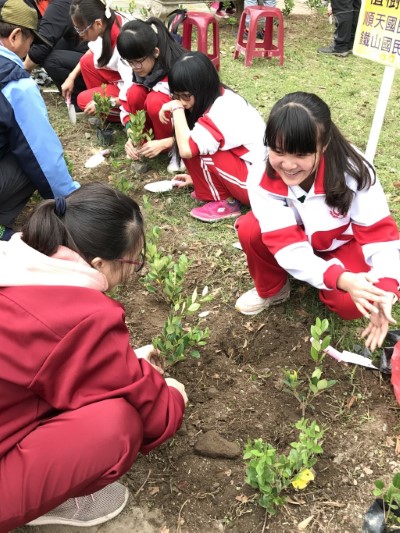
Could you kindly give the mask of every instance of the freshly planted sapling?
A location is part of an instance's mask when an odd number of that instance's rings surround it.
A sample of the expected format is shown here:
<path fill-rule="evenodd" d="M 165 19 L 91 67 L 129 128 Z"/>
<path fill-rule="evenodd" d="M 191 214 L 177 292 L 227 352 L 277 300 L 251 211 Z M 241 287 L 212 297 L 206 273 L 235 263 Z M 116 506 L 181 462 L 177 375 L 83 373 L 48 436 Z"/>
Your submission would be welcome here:
<path fill-rule="evenodd" d="M 395 473 L 387 488 L 382 480 L 375 480 L 375 488 L 373 491 L 374 496 L 382 499 L 383 502 L 382 509 L 385 524 L 391 526 L 400 524 L 400 473 Z"/>
<path fill-rule="evenodd" d="M 160 355 L 171 365 L 176 363 L 185 359 L 188 352 L 191 357 L 199 358 L 200 354 L 196 347 L 206 345 L 206 340 L 209 336 L 209 328 L 201 329 L 198 323 L 190 326 L 185 324 L 188 315 L 193 315 L 199 311 L 202 304 L 211 300 L 212 296 L 208 294 L 208 288 L 205 287 L 200 298 L 197 294 L 197 289 L 185 300 L 180 296 L 170 313 L 160 335 L 152 340 L 154 347 L 160 350 Z"/>
<path fill-rule="evenodd" d="M 248 441 L 244 451 L 244 459 L 247 463 L 246 476 L 246 483 L 260 491 L 261 495 L 259 502 L 261 506 L 265 508 L 267 513 L 273 515 L 277 513 L 277 508 L 286 502 L 285 492 L 291 485 L 298 490 L 303 490 L 314 477 L 312 467 L 317 463 L 317 456 L 323 453 L 321 445 L 325 430 L 320 427 L 316 421 L 310 421 L 302 419 L 297 422 L 295 426 L 300 432 L 298 441 L 292 442 L 290 451 L 287 455 L 279 453 L 276 448 L 260 439 Z"/>
<path fill-rule="evenodd" d="M 98 120 L 98 127 L 96 131 L 97 138 L 101 146 L 108 146 L 112 144 L 112 136 L 113 132 L 109 129 L 108 117 L 110 113 L 112 106 L 111 98 L 107 96 L 106 91 L 107 85 L 103 83 L 101 87 L 102 91 L 101 93 L 94 92 L 93 96 L 93 100 L 95 104 L 95 113 Z"/>
<path fill-rule="evenodd" d="M 283 382 L 285 390 L 296 398 L 300 405 L 302 412 L 304 418 L 307 406 L 311 406 L 317 396 L 324 392 L 336 384 L 336 380 L 329 380 L 322 377 L 323 371 L 322 367 L 325 356 L 324 350 L 327 348 L 330 342 L 330 335 L 323 336 L 329 327 L 329 322 L 325 318 L 322 322 L 318 317 L 315 324 L 311 326 L 311 343 L 310 355 L 312 359 L 317 365 L 311 375 L 307 377 L 307 381 L 299 379 L 299 371 L 291 370 L 283 370 Z"/>

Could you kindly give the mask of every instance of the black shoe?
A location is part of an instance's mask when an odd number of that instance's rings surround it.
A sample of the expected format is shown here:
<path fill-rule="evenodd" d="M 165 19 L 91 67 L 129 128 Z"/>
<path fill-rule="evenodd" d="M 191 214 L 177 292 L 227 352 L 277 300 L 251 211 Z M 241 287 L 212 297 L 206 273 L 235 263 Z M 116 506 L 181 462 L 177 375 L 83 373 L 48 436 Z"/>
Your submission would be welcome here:
<path fill-rule="evenodd" d="M 333 55 L 340 57 L 347 57 L 353 51 L 349 50 L 340 52 L 341 51 L 335 51 L 332 46 L 328 46 L 330 47 L 323 47 L 318 49 L 318 53 L 324 54 L 328 54 Z"/>

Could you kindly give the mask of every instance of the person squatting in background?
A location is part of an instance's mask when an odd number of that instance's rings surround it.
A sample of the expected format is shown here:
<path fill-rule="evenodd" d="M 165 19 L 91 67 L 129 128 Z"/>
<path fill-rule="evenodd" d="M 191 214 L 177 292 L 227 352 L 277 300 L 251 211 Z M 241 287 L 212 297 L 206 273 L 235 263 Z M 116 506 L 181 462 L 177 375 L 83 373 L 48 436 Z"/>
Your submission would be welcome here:
<path fill-rule="evenodd" d="M 400 244 L 398 228 L 390 214 L 385 195 L 372 165 L 344 137 L 331 119 L 329 106 L 315 94 L 296 92 L 285 96 L 272 107 L 265 131 L 265 145 L 269 147 L 266 174 L 247 181 L 252 211 L 237 220 L 236 224 L 240 242 L 246 254 L 249 270 L 256 287 L 243 295 L 236 301 L 236 308 L 244 314 L 253 315 L 272 305 L 286 300 L 290 293 L 288 274 L 319 289 L 320 300 L 343 319 L 350 320 L 366 316 L 370 321 L 362 335 L 372 350 L 381 345 L 388 330 L 389 323 L 393 323 L 392 307 L 399 297 L 400 269 Z"/>
<path fill-rule="evenodd" d="M 117 40 L 117 48 L 122 59 L 133 71 L 133 82 L 126 92 L 126 100 L 121 99 L 121 121 L 126 126 L 130 118 L 130 114 L 134 114 L 139 110 L 145 110 L 147 119 L 146 124 L 147 131 L 152 129 L 154 133 L 154 140 L 150 140 L 140 147 L 133 146 L 132 142 L 129 138 L 124 148 L 131 159 L 136 160 L 140 157 L 154 158 L 162 152 L 171 151 L 173 144 L 173 135 L 171 123 L 162 123 L 159 117 L 159 113 L 163 104 L 171 101 L 168 79 L 168 73 L 177 59 L 186 52 L 173 38 L 162 22 L 154 16 L 145 21 L 136 20 L 125 23 Z M 171 161 L 167 169 L 170 172 L 182 170 L 175 157 L 171 157 Z"/>
<path fill-rule="evenodd" d="M 68 195 L 79 187 L 79 183 L 73 180 L 70 175 L 64 159 L 62 146 L 48 119 L 46 106 L 36 84 L 24 68 L 22 60 L 28 52 L 33 42 L 48 42 L 37 32 L 38 24 L 37 12 L 22 0 L 0 0 L 0 188 L 0 240 L 8 240 L 13 233 L 12 225 L 36 189 L 44 199 L 60 195 Z"/>
<path fill-rule="evenodd" d="M 113 108 L 108 119 L 115 122 L 119 122 L 119 98 L 121 87 L 128 87 L 132 79 L 131 69 L 126 65 L 122 63 L 116 46 L 117 38 L 121 30 L 121 26 L 128 20 L 127 15 L 118 13 L 109 7 L 110 0 L 105 4 L 100 0 L 72 0 L 70 13 L 74 27 L 80 38 L 89 43 L 89 51 L 85 54 L 62 85 L 63 96 L 67 97 L 74 89 L 75 80 L 80 73 L 84 80 L 87 89 L 79 94 L 77 100 L 79 108 L 87 115 L 95 115 L 95 103 L 93 99 L 93 93 L 103 94 L 102 84 L 106 84 L 105 94 L 110 97 Z"/>
<path fill-rule="evenodd" d="M 24 68 L 30 72 L 39 65 L 45 69 L 47 73 L 60 91 L 63 83 L 87 50 L 87 43 L 81 41 L 73 26 L 69 13 L 71 5 L 71 0 L 27 0 L 37 11 L 39 19 L 39 34 L 46 38 L 47 43 L 33 43 L 24 61 Z M 71 102 L 76 106 L 78 93 L 86 89 L 85 83 L 80 75 L 75 80 L 74 88 L 71 94 Z"/>
<path fill-rule="evenodd" d="M 190 212 L 193 217 L 206 222 L 212 222 L 240 216 L 240 204 L 250 205 L 246 183 L 250 175 L 261 176 L 265 165 L 266 149 L 263 143 L 265 124 L 260 114 L 242 97 L 221 83 L 217 71 L 209 58 L 200 52 L 189 52 L 182 56 L 172 68 L 169 74 L 169 84 L 173 100 L 164 104 L 160 112 L 160 119 L 164 124 L 172 120 L 176 142 L 176 149 L 187 167 L 189 174 L 176 175 L 175 180 L 181 180 L 182 186 L 194 184 L 194 198 L 206 202 L 203 206 L 195 208 Z"/>
<path fill-rule="evenodd" d="M 133 199 L 103 184 L 91 183 L 83 186 L 66 198 L 60 197 L 39 203 L 21 232 L 14 234 L 9 242 L 0 242 L 0 371 L 0 533 L 5 533 L 30 521 L 30 525 L 57 524 L 88 527 L 107 521 L 123 510 L 128 498 L 128 490 L 116 482 L 132 465 L 139 451 L 146 454 L 172 436 L 180 427 L 187 399 L 183 385 L 172 378 L 164 378 L 154 359 L 156 354 L 152 345 L 133 351 L 122 305 L 103 293 L 130 278 L 143 267 L 145 248 L 143 221 L 138 205 Z"/>

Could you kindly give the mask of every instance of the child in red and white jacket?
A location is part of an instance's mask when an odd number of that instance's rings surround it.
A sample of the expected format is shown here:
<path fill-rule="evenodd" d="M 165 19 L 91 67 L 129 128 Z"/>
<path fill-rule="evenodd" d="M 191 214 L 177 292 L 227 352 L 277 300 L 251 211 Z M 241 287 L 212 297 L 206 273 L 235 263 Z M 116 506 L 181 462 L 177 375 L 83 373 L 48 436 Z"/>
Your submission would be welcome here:
<path fill-rule="evenodd" d="M 173 134 L 171 124 L 163 124 L 159 118 L 159 113 L 163 104 L 171 101 L 168 79 L 168 73 L 174 63 L 186 51 L 173 38 L 163 23 L 155 17 L 151 17 L 146 21 L 136 20 L 126 23 L 123 27 L 117 41 L 117 48 L 123 62 L 130 68 L 133 79 L 126 91 L 121 91 L 121 120 L 124 125 L 128 123 L 130 116 L 140 110 L 146 110 L 146 130 L 153 129 L 154 139 L 147 142 L 140 148 L 134 146 L 129 138 L 125 147 L 127 156 L 136 161 L 139 157 L 154 158 L 162 152 L 170 151 L 173 145 Z M 171 157 L 171 161 L 167 169 L 170 173 L 181 170 L 175 158 Z"/>
<path fill-rule="evenodd" d="M 203 206 L 192 209 L 190 215 L 207 223 L 240 216 L 240 204 L 250 205 L 246 182 L 250 176 L 260 177 L 264 170 L 266 154 L 263 138 L 265 125 L 261 115 L 243 97 L 221 84 L 217 71 L 208 57 L 200 52 L 189 52 L 178 60 L 169 73 L 169 85 L 174 100 L 163 105 L 160 114 L 161 121 L 168 123 L 172 116 L 177 151 L 187 167 L 189 174 L 177 176 L 173 179 L 182 181 L 182 186 L 193 184 L 195 198 L 207 202 Z"/>
<path fill-rule="evenodd" d="M 136 202 L 131 198 L 101 183 L 85 184 L 66 198 L 60 197 L 39 203 L 20 234 L 16 234 L 7 242 L 0 241 L 0 438 L 0 533 L 5 533 L 28 522 L 32 525 L 57 524 L 86 527 L 100 524 L 119 514 L 127 503 L 129 490 L 117 481 L 133 464 L 139 451 L 147 453 L 172 436 L 179 429 L 187 399 L 184 386 L 172 378 L 165 378 L 155 359 L 157 355 L 151 345 L 133 351 L 122 305 L 103 293 L 137 273 L 143 265 L 145 240 L 142 215 Z"/>
<path fill-rule="evenodd" d="M 372 166 L 342 135 L 331 119 L 329 107 L 317 95 L 299 92 L 287 95 L 275 104 L 268 119 L 265 135 L 265 143 L 269 149 L 266 173 L 248 183 L 252 211 L 237 221 L 239 239 L 246 254 L 249 268 L 256 287 L 240 297 L 235 306 L 242 314 L 254 315 L 271 305 L 282 302 L 289 297 L 290 289 L 288 275 L 307 282 L 319 289 L 320 299 L 329 309 L 345 319 L 369 318 L 369 324 L 363 333 L 367 345 L 373 349 L 382 344 L 390 323 L 394 323 L 391 310 L 399 295 L 400 271 L 400 244 L 398 228 L 390 214 L 383 190 Z"/>
<path fill-rule="evenodd" d="M 130 19 L 130 15 L 119 13 L 109 8 L 110 0 L 104 3 L 100 0 L 73 0 L 71 4 L 70 13 L 73 25 L 81 40 L 88 42 L 89 49 L 69 75 L 61 87 L 63 96 L 68 97 L 73 90 L 76 78 L 81 74 L 87 89 L 79 93 L 77 100 L 78 106 L 86 115 L 95 116 L 95 103 L 93 99 L 93 93 L 103 94 L 102 85 L 106 85 L 105 94 L 111 98 L 112 109 L 108 119 L 115 122 L 119 122 L 120 91 L 127 89 L 132 82 L 132 73 L 130 67 L 122 62 L 118 52 L 116 44 L 122 25 Z"/>

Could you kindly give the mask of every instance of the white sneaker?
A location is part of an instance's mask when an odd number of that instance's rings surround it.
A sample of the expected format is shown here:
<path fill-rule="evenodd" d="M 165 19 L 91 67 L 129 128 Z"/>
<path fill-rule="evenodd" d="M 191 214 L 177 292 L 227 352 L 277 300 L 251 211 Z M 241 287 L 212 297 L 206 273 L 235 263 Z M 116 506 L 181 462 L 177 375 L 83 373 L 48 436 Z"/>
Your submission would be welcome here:
<path fill-rule="evenodd" d="M 167 167 L 167 172 L 173 174 L 171 173 L 180 172 L 184 172 L 186 171 L 186 167 L 182 160 L 178 163 L 178 158 L 174 151 L 171 155 L 170 162 L 168 166 Z"/>
<path fill-rule="evenodd" d="M 256 288 L 251 289 L 238 298 L 235 305 L 236 310 L 245 315 L 255 315 L 273 305 L 276 305 L 284 302 L 290 297 L 290 283 L 288 279 L 282 289 L 276 294 L 268 298 L 263 298 L 258 295 Z"/>
<path fill-rule="evenodd" d="M 120 483 L 115 482 L 88 496 L 69 499 L 54 509 L 32 521 L 26 525 L 32 526 L 56 524 L 66 525 L 78 527 L 89 527 L 101 524 L 115 517 L 123 510 L 127 503 L 129 495 L 128 489 Z"/>

